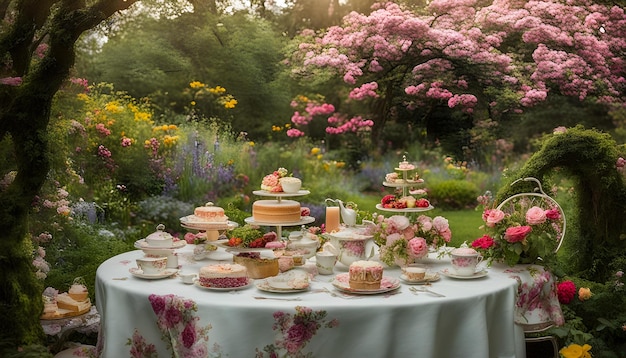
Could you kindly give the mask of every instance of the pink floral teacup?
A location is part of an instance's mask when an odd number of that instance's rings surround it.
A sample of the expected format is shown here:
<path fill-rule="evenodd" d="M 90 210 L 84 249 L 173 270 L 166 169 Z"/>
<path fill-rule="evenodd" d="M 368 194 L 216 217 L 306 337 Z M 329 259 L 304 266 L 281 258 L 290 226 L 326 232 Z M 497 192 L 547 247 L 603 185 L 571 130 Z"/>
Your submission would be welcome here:
<path fill-rule="evenodd" d="M 455 274 L 462 276 L 471 276 L 475 274 L 477 265 L 483 260 L 483 256 L 479 254 L 476 250 L 466 247 L 463 247 L 452 250 L 450 254 L 451 258 L 452 268 Z"/>
<path fill-rule="evenodd" d="M 146 275 L 156 275 L 161 274 L 165 271 L 167 264 L 167 257 L 161 257 L 147 256 L 140 258 L 136 259 L 137 265 L 142 272 Z"/>

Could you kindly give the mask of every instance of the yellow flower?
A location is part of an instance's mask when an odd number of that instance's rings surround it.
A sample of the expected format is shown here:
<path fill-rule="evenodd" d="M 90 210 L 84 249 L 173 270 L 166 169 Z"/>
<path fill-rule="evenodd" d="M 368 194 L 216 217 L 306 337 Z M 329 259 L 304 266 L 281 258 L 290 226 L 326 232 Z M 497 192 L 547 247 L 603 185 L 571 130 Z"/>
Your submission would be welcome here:
<path fill-rule="evenodd" d="M 320 153 L 321 151 L 321 149 L 317 147 L 315 147 L 311 149 L 310 154 L 315 156 L 316 155 Z"/>
<path fill-rule="evenodd" d="M 134 113 L 134 120 L 137 121 L 150 121 L 151 115 L 150 113 L 138 111 Z"/>
<path fill-rule="evenodd" d="M 230 100 L 224 103 L 224 107 L 228 109 L 230 109 L 235 108 L 235 107 L 237 104 L 238 103 L 237 100 L 233 99 Z"/>
<path fill-rule="evenodd" d="M 120 113 L 122 110 L 119 105 L 116 101 L 114 101 L 107 103 L 105 106 L 105 110 L 111 113 Z"/>
<path fill-rule="evenodd" d="M 568 346 L 563 348 L 558 352 L 565 358 L 592 358 L 590 351 L 592 347 L 586 343 L 582 346 L 575 344 L 571 344 Z"/>
<path fill-rule="evenodd" d="M 170 124 L 168 127 L 169 130 L 176 130 L 177 128 L 177 126 L 173 124 Z"/>
<path fill-rule="evenodd" d="M 196 89 L 201 88 L 205 86 L 202 82 L 197 81 L 193 81 L 189 84 L 191 88 Z"/>
<path fill-rule="evenodd" d="M 345 167 L 345 162 L 336 162 L 336 168 L 341 168 Z"/>
<path fill-rule="evenodd" d="M 581 287 L 578 292 L 579 298 L 582 302 L 583 301 L 587 300 L 593 295 L 590 289 L 588 288 Z"/>
<path fill-rule="evenodd" d="M 272 125 L 272 131 L 276 132 L 280 132 L 282 129 L 282 127 L 274 125 Z"/>
<path fill-rule="evenodd" d="M 83 101 L 87 101 L 89 98 L 87 94 L 83 93 L 79 93 L 77 96 L 78 99 Z"/>
<path fill-rule="evenodd" d="M 250 141 L 249 140 L 248 144 L 250 147 L 254 147 L 255 143 L 256 142 Z"/>
<path fill-rule="evenodd" d="M 324 157 L 323 156 L 322 154 L 318 154 L 316 158 L 319 160 L 320 160 Z"/>
<path fill-rule="evenodd" d="M 218 85 L 219 86 L 217 86 L 213 88 L 209 88 L 209 92 L 213 94 L 221 94 L 225 92 L 226 90 L 225 88 Z"/>
<path fill-rule="evenodd" d="M 191 106 L 195 106 L 196 104 L 196 102 L 194 101 L 192 101 L 190 102 Z"/>

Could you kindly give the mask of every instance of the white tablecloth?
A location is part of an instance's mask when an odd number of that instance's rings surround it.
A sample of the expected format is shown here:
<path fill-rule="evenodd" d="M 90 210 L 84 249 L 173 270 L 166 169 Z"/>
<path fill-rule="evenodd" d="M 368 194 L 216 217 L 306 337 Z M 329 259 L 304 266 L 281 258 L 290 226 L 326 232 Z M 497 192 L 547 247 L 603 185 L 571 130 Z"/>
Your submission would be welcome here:
<path fill-rule="evenodd" d="M 99 345 L 103 357 L 144 357 L 149 356 L 168 357 L 172 355 L 194 357 L 271 357 L 270 352 L 277 352 L 277 356 L 302 357 L 308 354 L 312 357 L 460 357 L 466 358 L 507 357 L 525 357 L 524 333 L 514 322 L 516 282 L 505 271 L 505 267 L 491 267 L 486 277 L 470 280 L 459 280 L 443 276 L 430 287 L 447 297 L 437 297 L 428 293 L 413 294 L 404 283 L 397 294 L 364 295 L 354 299 L 333 296 L 322 289 L 338 292 L 330 282 L 334 276 L 316 275 L 308 292 L 284 294 L 266 293 L 253 286 L 239 291 L 213 291 L 185 284 L 177 277 L 155 280 L 144 280 L 130 274 L 128 269 L 136 267 L 135 259 L 144 255 L 138 250 L 116 256 L 104 262 L 97 270 L 96 289 L 96 304 L 101 316 L 101 333 Z M 178 250 L 179 263 L 183 270 L 197 272 L 201 266 L 221 261 L 232 261 L 232 255 L 219 250 L 206 259 L 195 261 L 191 254 L 194 244 Z M 449 261 L 429 258 L 427 263 L 434 272 L 448 268 Z M 385 268 L 385 276 L 400 277 L 400 269 Z M 300 298 L 296 301 L 260 299 L 254 297 L 279 298 Z M 347 267 L 338 262 L 335 273 L 347 272 Z M 315 270 L 310 259 L 302 269 Z"/>

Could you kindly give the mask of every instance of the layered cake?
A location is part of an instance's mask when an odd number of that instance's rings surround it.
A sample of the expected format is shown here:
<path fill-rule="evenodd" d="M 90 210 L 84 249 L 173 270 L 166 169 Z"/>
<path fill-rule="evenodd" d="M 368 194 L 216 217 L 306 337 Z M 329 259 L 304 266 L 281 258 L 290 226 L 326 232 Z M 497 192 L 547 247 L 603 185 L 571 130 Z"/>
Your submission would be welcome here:
<path fill-rule="evenodd" d="M 248 275 L 250 278 L 257 279 L 275 276 L 279 273 L 279 265 L 278 258 L 262 258 L 258 252 L 253 252 L 249 253 L 240 253 L 232 257 L 234 262 L 233 263 L 245 266 L 248 271 Z"/>
<path fill-rule="evenodd" d="M 209 222 L 224 223 L 228 222 L 228 217 L 226 216 L 223 208 L 216 206 L 210 202 L 205 205 L 207 206 L 197 207 L 194 210 L 194 215 L 198 218 L 204 221 Z"/>
<path fill-rule="evenodd" d="M 253 203 L 252 214 L 254 220 L 258 222 L 264 222 L 276 224 L 300 222 L 301 216 L 301 208 L 299 202 L 291 200 L 258 200 Z"/>
<path fill-rule="evenodd" d="M 383 267 L 381 263 L 373 261 L 367 261 L 362 260 L 351 263 L 349 267 L 349 285 L 351 289 L 366 290 L 373 290 L 380 289 L 383 276 Z"/>
<path fill-rule="evenodd" d="M 238 264 L 215 264 L 201 267 L 199 274 L 199 284 L 206 287 L 225 288 L 232 288 L 244 286 L 248 284 L 248 273 L 246 267 Z"/>

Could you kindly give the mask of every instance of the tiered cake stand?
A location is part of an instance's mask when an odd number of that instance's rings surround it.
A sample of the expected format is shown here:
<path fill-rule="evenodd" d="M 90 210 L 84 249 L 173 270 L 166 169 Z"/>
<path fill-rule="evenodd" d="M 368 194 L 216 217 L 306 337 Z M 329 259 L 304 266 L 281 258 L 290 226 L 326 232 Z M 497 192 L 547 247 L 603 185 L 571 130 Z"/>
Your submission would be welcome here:
<path fill-rule="evenodd" d="M 288 227 L 299 226 L 309 224 L 315 221 L 315 218 L 310 216 L 301 217 L 299 221 L 285 223 L 283 222 L 279 223 L 271 222 L 263 222 L 255 221 L 253 217 L 249 217 L 244 220 L 247 224 L 262 226 L 271 226 L 276 227 L 276 232 L 279 239 L 282 239 L 282 227 Z M 252 191 L 254 195 L 265 197 L 273 197 L 278 201 L 276 202 L 281 202 L 282 198 L 291 197 L 295 197 L 302 196 L 310 194 L 310 191 L 306 190 L 300 190 L 294 193 L 288 193 L 280 192 L 276 193 L 263 190 Z"/>
<path fill-rule="evenodd" d="M 395 170 L 402 173 L 402 179 L 398 181 L 393 182 L 389 182 L 385 181 L 382 183 L 384 187 L 401 188 L 402 190 L 402 197 L 409 195 L 409 188 L 424 183 L 424 179 L 412 179 L 408 177 L 409 172 L 416 169 L 409 169 L 395 168 Z M 426 212 L 435 208 L 431 204 L 427 207 L 419 207 L 398 209 L 396 208 L 386 208 L 380 203 L 376 205 L 376 209 L 383 211 L 399 213 Z"/>
<path fill-rule="evenodd" d="M 206 232 L 207 236 L 207 241 L 216 241 L 221 233 L 225 231 L 235 229 L 238 225 L 236 222 L 230 221 L 223 223 L 207 222 L 202 220 L 198 218 L 194 215 L 190 215 L 180 218 L 181 226 L 186 229 L 199 231 Z"/>

